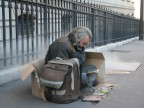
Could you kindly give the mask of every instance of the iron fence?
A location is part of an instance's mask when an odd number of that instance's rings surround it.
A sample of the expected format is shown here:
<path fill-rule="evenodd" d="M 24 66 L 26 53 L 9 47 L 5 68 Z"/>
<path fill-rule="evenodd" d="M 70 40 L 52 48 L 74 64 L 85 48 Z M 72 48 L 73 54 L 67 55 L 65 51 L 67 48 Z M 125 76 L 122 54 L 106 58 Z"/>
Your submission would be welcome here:
<path fill-rule="evenodd" d="M 0 0 L 0 40 L 0 69 L 6 68 L 27 63 L 45 56 L 47 50 L 50 44 L 56 39 L 70 32 L 73 27 L 81 26 L 85 26 L 91 29 L 93 36 L 92 40 L 88 47 L 100 46 L 107 44 L 124 40 L 133 37 L 138 36 L 139 28 L 139 21 L 131 17 L 126 16 L 117 14 L 112 11 L 98 5 L 90 3 L 86 3 L 85 1 L 63 0 Z"/>

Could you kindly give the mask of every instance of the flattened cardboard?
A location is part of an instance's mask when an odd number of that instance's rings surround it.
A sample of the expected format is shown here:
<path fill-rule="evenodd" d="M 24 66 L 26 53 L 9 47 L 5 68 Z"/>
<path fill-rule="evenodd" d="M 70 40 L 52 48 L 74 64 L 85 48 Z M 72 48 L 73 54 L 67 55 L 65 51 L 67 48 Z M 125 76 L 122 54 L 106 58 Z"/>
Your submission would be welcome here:
<path fill-rule="evenodd" d="M 41 99 L 45 100 L 44 93 L 44 91 L 45 87 L 40 86 L 39 82 L 35 75 L 36 72 L 38 77 L 39 75 L 43 70 L 44 64 L 44 58 L 41 59 L 36 61 L 35 61 L 26 66 L 26 67 L 22 73 L 21 79 L 24 80 L 31 74 L 32 90 L 32 94 L 37 97 Z M 98 74 L 97 72 L 98 79 L 100 83 L 105 83 L 104 79 L 105 69 L 105 61 L 104 57 L 102 53 L 90 52 L 86 52 L 86 62 L 85 62 L 87 66 L 88 64 L 95 65 L 99 70 Z"/>
<path fill-rule="evenodd" d="M 105 87 L 109 88 L 109 90 L 114 88 L 115 84 L 105 83 L 103 84 L 101 83 L 96 86 L 98 88 Z"/>
<path fill-rule="evenodd" d="M 102 99 L 101 98 L 100 96 L 93 95 L 89 95 L 91 96 L 84 96 L 84 99 L 83 97 L 82 101 L 87 102 L 98 102 Z"/>
<path fill-rule="evenodd" d="M 44 61 L 44 58 L 34 61 L 31 63 L 27 65 L 26 66 L 22 73 L 21 78 L 23 80 L 25 80 L 32 72 L 36 71 L 38 75 L 43 71 L 44 63 L 45 59 Z"/>
<path fill-rule="evenodd" d="M 26 80 L 27 78 L 35 69 L 32 65 L 28 64 L 30 65 L 26 65 L 26 67 L 22 73 L 21 78 L 24 82 L 25 78 Z"/>
<path fill-rule="evenodd" d="M 100 89 L 103 87 L 107 87 L 109 90 L 114 88 L 114 84 L 107 84 L 109 83 L 101 84 L 101 83 L 97 85 L 96 88 L 98 91 L 96 91 L 92 94 L 88 96 L 84 96 L 82 100 L 82 101 L 87 102 L 98 102 L 106 97 L 107 93 L 101 93 Z"/>
<path fill-rule="evenodd" d="M 128 62 L 116 61 L 118 62 L 114 62 L 115 63 L 111 66 L 108 66 L 107 69 L 115 70 L 118 71 L 122 71 L 123 73 L 123 71 L 127 72 L 125 71 L 130 72 L 132 72 L 137 70 L 141 64 L 142 63 L 136 62 Z M 111 61 L 112 62 L 113 64 L 113 61 Z"/>

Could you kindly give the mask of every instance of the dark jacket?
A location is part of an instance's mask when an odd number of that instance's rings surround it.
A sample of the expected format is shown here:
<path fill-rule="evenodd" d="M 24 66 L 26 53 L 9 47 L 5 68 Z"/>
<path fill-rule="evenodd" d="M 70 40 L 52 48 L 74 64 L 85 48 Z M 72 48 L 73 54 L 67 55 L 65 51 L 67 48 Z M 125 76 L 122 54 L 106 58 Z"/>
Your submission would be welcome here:
<path fill-rule="evenodd" d="M 49 49 L 46 55 L 45 60 L 45 64 L 47 64 L 47 62 L 57 57 L 59 57 L 65 59 L 74 58 L 78 58 L 80 63 L 80 65 L 84 64 L 85 58 L 85 54 L 84 50 L 77 50 L 75 46 L 73 46 L 73 42 L 74 36 L 72 35 L 65 35 L 67 36 L 63 36 L 53 42 L 49 47 Z"/>

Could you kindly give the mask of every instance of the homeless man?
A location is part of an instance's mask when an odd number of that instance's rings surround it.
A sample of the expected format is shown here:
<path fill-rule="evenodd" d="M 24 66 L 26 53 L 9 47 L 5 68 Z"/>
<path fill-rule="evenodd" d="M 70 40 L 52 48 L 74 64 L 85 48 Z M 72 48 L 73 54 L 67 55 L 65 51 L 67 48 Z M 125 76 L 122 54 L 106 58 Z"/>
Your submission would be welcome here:
<path fill-rule="evenodd" d="M 92 71 L 96 69 L 96 67 L 92 65 L 88 66 L 84 66 L 85 58 L 85 54 L 84 49 L 85 51 L 86 46 L 90 41 L 92 38 L 92 34 L 90 30 L 88 28 L 84 27 L 76 27 L 78 28 L 74 28 L 70 34 L 63 36 L 53 42 L 49 47 L 49 49 L 46 55 L 45 62 L 46 65 L 48 62 L 49 61 L 56 58 L 57 57 L 59 57 L 63 59 L 76 58 L 78 58 L 80 64 L 81 78 L 81 85 L 83 89 L 81 90 L 85 93 L 86 93 L 90 94 L 94 92 L 94 90 L 93 86 L 95 86 L 98 82 L 95 75 L 94 74 L 88 75 L 87 76 L 87 71 L 92 70 Z"/>

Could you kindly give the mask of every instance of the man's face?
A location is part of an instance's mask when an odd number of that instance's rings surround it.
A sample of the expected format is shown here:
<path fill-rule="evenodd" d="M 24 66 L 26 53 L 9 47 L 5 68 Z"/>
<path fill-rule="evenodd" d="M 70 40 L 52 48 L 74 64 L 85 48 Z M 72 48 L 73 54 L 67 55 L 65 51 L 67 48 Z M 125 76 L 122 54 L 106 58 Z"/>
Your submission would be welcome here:
<path fill-rule="evenodd" d="M 85 36 L 84 38 L 77 43 L 77 46 L 78 50 L 84 50 L 89 42 L 90 42 L 90 37 L 89 36 Z"/>

